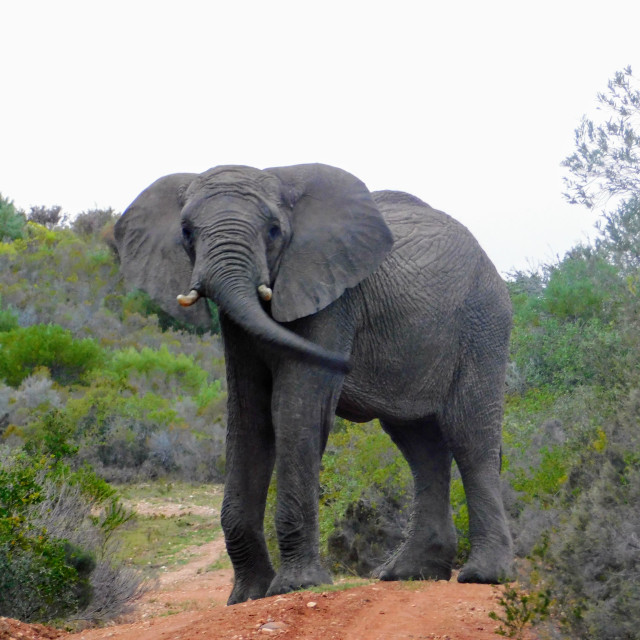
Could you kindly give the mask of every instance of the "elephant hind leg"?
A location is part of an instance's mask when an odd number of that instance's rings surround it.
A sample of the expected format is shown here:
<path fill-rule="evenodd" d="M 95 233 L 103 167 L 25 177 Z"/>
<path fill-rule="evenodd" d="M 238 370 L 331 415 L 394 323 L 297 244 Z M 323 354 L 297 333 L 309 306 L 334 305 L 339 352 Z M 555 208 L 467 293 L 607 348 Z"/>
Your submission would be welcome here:
<path fill-rule="evenodd" d="M 500 583 L 510 576 L 513 558 L 511 537 L 503 504 L 500 480 L 501 456 L 501 438 L 504 372 L 495 367 L 495 359 L 487 352 L 480 352 L 460 374 L 457 385 L 447 406 L 444 429 L 463 481 L 469 513 L 469 530 L 471 546 L 470 556 L 457 578 L 461 582 L 488 583 Z"/>
<path fill-rule="evenodd" d="M 429 579 L 449 579 L 456 550 L 456 538 L 449 498 L 452 454 L 441 434 L 436 418 L 429 418 L 421 423 L 406 425 L 381 424 L 408 461 L 414 478 L 414 495 L 411 516 L 405 542 L 392 554 L 389 559 L 374 571 L 374 576 L 384 580 Z"/>

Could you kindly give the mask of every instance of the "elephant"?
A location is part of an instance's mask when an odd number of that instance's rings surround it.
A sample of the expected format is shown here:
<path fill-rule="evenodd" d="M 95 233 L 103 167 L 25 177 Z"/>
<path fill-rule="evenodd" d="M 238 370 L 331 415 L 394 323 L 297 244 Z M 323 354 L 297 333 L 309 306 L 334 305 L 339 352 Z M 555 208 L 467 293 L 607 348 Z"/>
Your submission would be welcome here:
<path fill-rule="evenodd" d="M 506 285 L 472 234 L 460 223 L 412 195 L 398 191 L 369 191 L 363 182 L 346 171 L 320 163 L 263 169 L 235 165 L 219 166 L 198 174 L 173 174 L 158 179 L 135 199 L 115 225 L 115 238 L 124 280 L 148 293 L 166 311 L 202 327 L 208 324 L 207 298 L 218 305 L 228 384 L 225 487 L 221 517 L 227 550 L 235 573 L 229 605 L 331 582 L 319 553 L 319 475 L 321 460 L 335 415 L 357 422 L 378 421 L 407 460 L 415 483 L 411 515 L 404 542 L 373 574 L 382 580 L 450 579 L 457 546 L 449 497 L 453 459 L 460 472 L 468 502 L 471 550 L 457 577 L 460 582 L 497 583 L 511 572 L 512 542 L 500 491 L 501 431 L 505 377 L 511 326 L 511 305 Z M 275 521 L 281 561 L 276 573 L 268 552 L 263 528 L 267 491 L 275 467 L 277 495 Z"/>

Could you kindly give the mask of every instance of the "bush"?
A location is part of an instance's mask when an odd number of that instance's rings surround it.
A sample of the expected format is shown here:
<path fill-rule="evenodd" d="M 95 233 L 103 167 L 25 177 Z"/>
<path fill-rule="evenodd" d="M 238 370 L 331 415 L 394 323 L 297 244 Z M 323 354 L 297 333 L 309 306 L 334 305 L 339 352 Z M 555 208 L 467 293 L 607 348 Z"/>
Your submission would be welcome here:
<path fill-rule="evenodd" d="M 546 548 L 542 555 L 547 568 L 545 572 L 557 600 L 561 603 L 560 621 L 573 637 L 588 637 L 596 640 L 614 638 L 636 638 L 640 622 L 640 470 L 625 466 L 620 470 L 608 460 L 594 485 L 581 495 L 553 536 L 549 536 Z"/>
<path fill-rule="evenodd" d="M 23 237 L 26 222 L 26 218 L 24 214 L 16 209 L 12 201 L 5 198 L 0 193 L 0 242 L 5 241 L 12 241 Z"/>
<path fill-rule="evenodd" d="M 582 449 L 559 496 L 559 503 L 565 507 L 555 520 L 553 530 L 544 535 L 537 551 L 537 570 L 540 585 L 550 589 L 556 602 L 554 619 L 568 637 L 587 637 L 594 640 L 613 638 L 629 639 L 636 638 L 640 622 L 640 438 L 637 432 L 637 425 L 640 418 L 640 392 L 634 391 L 620 407 L 612 425 L 599 429 L 599 436 Z"/>
<path fill-rule="evenodd" d="M 125 379 L 132 379 L 135 373 L 142 375 L 154 390 L 161 389 L 165 391 L 177 388 L 184 392 L 196 394 L 204 390 L 207 385 L 207 373 L 194 363 L 193 358 L 184 354 L 174 354 L 169 351 L 166 345 L 162 345 L 158 350 L 144 348 L 139 351 L 133 348 L 125 349 L 114 353 L 110 367 L 116 374 Z M 217 382 L 216 387 L 219 394 L 220 386 Z"/>
<path fill-rule="evenodd" d="M 337 429 L 331 435 L 323 461 L 321 476 L 320 511 L 320 541 L 330 563 L 343 569 L 367 575 L 393 551 L 403 539 L 403 531 L 408 519 L 408 509 L 411 503 L 413 482 L 407 462 L 377 423 L 359 424 L 339 420 Z"/>
<path fill-rule="evenodd" d="M 11 331 L 18 328 L 18 315 L 13 311 L 9 308 L 4 310 L 2 307 L 2 298 L 0 295 L 0 333 Z"/>
<path fill-rule="evenodd" d="M 80 213 L 71 221 L 71 228 L 74 233 L 83 236 L 97 236 L 107 225 L 114 224 L 120 215 L 110 207 L 106 209 L 91 209 Z"/>
<path fill-rule="evenodd" d="M 633 350 L 618 320 L 631 296 L 625 281 L 606 257 L 587 247 L 576 247 L 557 265 L 547 265 L 541 272 L 528 275 L 517 273 L 509 284 L 514 310 L 514 325 L 511 344 L 512 361 L 515 367 L 511 377 L 518 380 L 516 386 L 520 391 L 545 386 L 559 390 L 568 391 L 579 385 L 593 385 L 610 386 L 622 382 L 628 369 Z"/>
<path fill-rule="evenodd" d="M 80 382 L 85 374 L 100 364 L 105 357 L 102 350 L 92 339 L 74 340 L 70 332 L 55 325 L 35 325 L 30 327 L 16 329 L 9 332 L 0 333 L 0 351 L 3 357 L 0 361 L 0 377 L 10 385 L 16 387 L 39 367 L 47 367 L 51 373 L 52 378 L 61 384 L 67 385 Z"/>
<path fill-rule="evenodd" d="M 31 544 L 18 547 L 6 541 L 0 542 L 0 591 L 2 595 L 0 602 L 0 615 L 16 618 L 27 622 L 48 621 L 58 618 L 63 618 L 81 607 L 90 597 L 86 572 L 79 573 L 73 565 L 73 548 L 60 541 L 36 542 L 30 538 Z"/>
<path fill-rule="evenodd" d="M 196 481 L 220 481 L 224 472 L 224 427 L 223 423 L 224 401 L 220 381 L 208 382 L 207 374 L 185 356 L 174 356 L 168 351 L 155 352 L 149 349 L 140 352 L 115 352 L 123 357 L 116 366 L 116 372 L 107 370 L 95 375 L 83 394 L 77 393 L 67 400 L 64 412 L 75 429 L 73 438 L 80 446 L 78 458 L 88 462 L 111 482 L 141 481 L 152 478 L 171 476 Z"/>
<path fill-rule="evenodd" d="M 156 316 L 160 327 L 164 331 L 174 330 L 187 332 L 198 335 L 202 335 L 209 332 L 173 317 L 152 300 L 150 296 L 142 290 L 137 289 L 127 293 L 125 297 L 109 298 L 106 303 L 111 312 L 118 313 L 122 319 L 128 314 L 137 313 L 145 317 L 150 316 Z M 211 327 L 209 331 L 214 334 L 220 334 L 220 326 L 217 306 L 207 298 L 207 302 L 211 315 Z"/>
<path fill-rule="evenodd" d="M 73 429 L 60 412 L 53 411 L 45 416 L 38 428 L 38 436 L 31 439 L 23 450 L 10 452 L 6 448 L 0 451 L 0 615 L 16 617 L 28 622 L 77 619 L 106 620 L 122 613 L 140 592 L 141 580 L 139 576 L 118 566 L 114 561 L 113 533 L 129 519 L 130 515 L 122 507 L 114 490 L 86 466 L 72 472 L 68 464 L 77 448 L 68 439 Z"/>
<path fill-rule="evenodd" d="M 65 220 L 66 216 L 62 216 L 62 208 L 57 205 L 52 207 L 40 206 L 32 206 L 26 218 L 31 222 L 42 225 L 48 229 L 52 229 Z"/>

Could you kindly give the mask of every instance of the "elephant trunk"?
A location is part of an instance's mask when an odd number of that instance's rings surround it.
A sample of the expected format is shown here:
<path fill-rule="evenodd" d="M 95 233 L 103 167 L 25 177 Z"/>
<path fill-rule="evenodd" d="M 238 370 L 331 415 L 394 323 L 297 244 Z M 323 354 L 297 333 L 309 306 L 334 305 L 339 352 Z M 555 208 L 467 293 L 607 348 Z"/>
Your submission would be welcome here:
<path fill-rule="evenodd" d="M 348 360 L 342 355 L 332 352 L 297 335 L 274 321 L 264 310 L 258 298 L 266 299 L 264 292 L 265 285 L 256 286 L 247 272 L 247 268 L 239 263 L 237 254 L 230 260 L 221 255 L 210 262 L 219 267 L 211 269 L 204 278 L 194 285 L 190 293 L 185 296 L 178 296 L 179 304 L 188 305 L 196 301 L 200 292 L 212 299 L 229 318 L 252 335 L 276 350 L 305 361 L 345 373 L 349 370 Z"/>

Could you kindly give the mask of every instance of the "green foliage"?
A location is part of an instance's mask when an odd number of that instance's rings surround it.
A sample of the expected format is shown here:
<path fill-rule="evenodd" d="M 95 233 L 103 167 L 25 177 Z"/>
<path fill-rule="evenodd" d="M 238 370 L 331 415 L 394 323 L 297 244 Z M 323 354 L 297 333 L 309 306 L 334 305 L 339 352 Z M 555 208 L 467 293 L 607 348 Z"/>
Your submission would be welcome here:
<path fill-rule="evenodd" d="M 160 353 L 160 361 L 156 360 L 151 349 L 148 353 L 126 354 L 117 371 L 107 371 L 101 376 L 95 375 L 83 394 L 67 400 L 64 413 L 75 429 L 74 440 L 80 444 L 79 458 L 89 462 L 112 481 L 131 481 L 176 474 L 190 480 L 219 480 L 223 473 L 223 428 L 218 424 L 223 417 L 215 411 L 224 398 L 219 381 L 208 382 L 206 374 L 186 357 Z M 176 361 L 186 367 L 171 368 Z M 153 366 L 145 370 L 150 361 Z"/>
<path fill-rule="evenodd" d="M 529 465 L 528 469 L 521 468 L 515 469 L 512 475 L 511 485 L 514 490 L 522 493 L 524 502 L 535 503 L 541 508 L 549 508 L 567 480 L 567 476 L 571 462 L 571 458 L 568 454 L 566 447 L 556 446 L 554 447 L 543 447 L 535 458 L 535 464 Z"/>
<path fill-rule="evenodd" d="M 23 237 L 26 218 L 22 212 L 16 210 L 12 201 L 4 197 L 0 193 L 0 242 L 8 241 L 12 241 Z"/>
<path fill-rule="evenodd" d="M 143 316 L 157 316 L 160 327 L 165 331 L 170 330 L 180 330 L 201 335 L 205 334 L 205 330 L 194 326 L 173 317 L 162 309 L 159 305 L 154 302 L 148 294 L 141 290 L 134 290 L 126 294 L 123 300 L 110 300 L 110 307 L 115 310 L 117 306 L 121 305 L 121 313 L 124 315 L 134 313 L 138 313 Z M 210 333 L 220 334 L 220 329 L 218 313 L 216 305 L 212 302 L 207 300 L 212 319 Z"/>
<path fill-rule="evenodd" d="M 183 354 L 175 355 L 169 351 L 166 345 L 162 345 L 157 351 L 146 347 L 139 351 L 133 348 L 118 351 L 113 354 L 110 368 L 123 379 L 130 378 L 134 372 L 144 375 L 151 383 L 153 388 L 154 379 L 161 379 L 162 384 L 170 383 L 178 386 L 185 391 L 195 394 L 205 387 L 207 382 L 207 373 L 194 363 L 194 358 Z M 172 379 L 167 381 L 167 377 Z"/>
<path fill-rule="evenodd" d="M 579 248 L 567 255 L 563 261 L 551 270 L 543 295 L 539 299 L 540 311 L 556 317 L 561 320 L 576 321 L 581 320 L 586 321 L 597 318 L 603 323 L 614 321 L 616 309 L 624 292 L 624 282 L 620 277 L 617 269 L 602 256 L 594 253 L 587 249 Z"/>
<path fill-rule="evenodd" d="M 630 354 L 629 345 L 617 322 L 621 309 L 630 297 L 628 287 L 615 268 L 603 256 L 584 247 L 578 247 L 555 266 L 547 266 L 544 274 L 518 274 L 510 284 L 514 311 L 514 323 L 511 346 L 512 358 L 520 377 L 520 390 L 546 386 L 558 389 L 568 390 L 578 385 L 610 385 L 618 382 L 624 377 L 624 366 Z"/>
<path fill-rule="evenodd" d="M 0 333 L 11 331 L 19 327 L 17 314 L 13 310 L 9 309 L 2 309 L 2 298 L 0 295 Z"/>
<path fill-rule="evenodd" d="M 411 494 L 412 486 L 411 474 L 406 461 L 377 423 L 358 424 L 342 421 L 342 428 L 335 430 L 331 435 L 323 461 L 323 467 L 320 478 L 321 484 L 320 504 L 321 508 L 320 531 L 321 543 L 324 547 L 335 527 L 346 515 L 350 506 L 365 500 L 375 509 L 392 496 L 402 501 Z"/>
<path fill-rule="evenodd" d="M 571 175 L 565 178 L 566 196 L 571 203 L 579 203 L 592 208 L 614 196 L 630 197 L 640 192 L 640 132 L 637 128 L 638 118 L 640 114 L 640 88 L 629 67 L 617 72 L 609 82 L 607 92 L 597 94 L 603 118 L 599 123 L 584 117 L 575 132 L 575 151 L 562 162 Z"/>
<path fill-rule="evenodd" d="M 640 392 L 634 391 L 619 407 L 616 415 L 606 427 L 599 428 L 593 438 L 578 452 L 567 481 L 558 498 L 558 503 L 565 506 L 556 519 L 554 528 L 543 536 L 534 553 L 534 587 L 550 589 L 555 601 L 552 609 L 555 622 L 567 637 L 586 637 L 598 640 L 609 638 L 636 638 L 640 617 L 640 557 L 638 539 L 640 532 L 640 438 L 636 432 L 640 413 Z"/>
<path fill-rule="evenodd" d="M 3 540 L 0 544 L 0 592 L 4 595 L 0 601 L 0 615 L 18 618 L 26 622 L 43 621 L 50 621 L 56 618 L 63 618 L 87 603 L 90 598 L 90 590 L 85 572 L 80 573 L 74 565 L 74 551 L 62 541 L 35 542 L 32 546 L 17 547 Z"/>
<path fill-rule="evenodd" d="M 3 357 L 0 361 L 0 377 L 10 385 L 16 387 L 39 367 L 48 367 L 53 379 L 62 384 L 70 384 L 81 382 L 85 374 L 101 364 L 105 354 L 92 339 L 74 340 L 70 332 L 55 325 L 34 325 L 30 327 L 13 329 L 13 331 L 0 333 L 0 351 Z"/>
<path fill-rule="evenodd" d="M 131 516 L 106 480 L 147 479 L 160 476 L 202 480 L 220 480 L 224 471 L 224 365 L 219 338 L 209 336 L 204 340 L 167 324 L 165 332 L 145 302 L 125 295 L 106 228 L 113 220 L 113 212 L 84 212 L 69 229 L 42 217 L 49 209 L 39 207 L 29 222 L 12 208 L 8 220 L 21 232 L 0 245 L 0 429 L 0 452 L 0 498 L 3 510 L 0 519 L 0 586 L 2 613 L 28 620 L 79 617 L 97 621 L 118 614 L 137 595 L 141 578 L 116 560 L 116 539 Z"/>
<path fill-rule="evenodd" d="M 603 219 L 597 225 L 602 235 L 596 241 L 598 249 L 607 256 L 611 263 L 616 266 L 624 277 L 632 293 L 637 296 L 638 286 L 638 271 L 640 267 L 640 197 L 635 194 L 619 204 L 615 210 L 604 212 Z"/>
<path fill-rule="evenodd" d="M 32 435 L 25 441 L 25 450 L 32 455 L 38 455 L 51 458 L 59 463 L 65 458 L 75 455 L 79 447 L 71 441 L 75 431 L 73 426 L 60 411 L 52 410 L 45 414 Z M 56 469 L 61 465 L 57 464 Z"/>
<path fill-rule="evenodd" d="M 457 555 L 454 563 L 459 566 L 463 565 L 469 557 L 471 549 L 469 533 L 469 516 L 466 498 L 462 481 L 460 477 L 455 477 L 452 482 L 451 491 L 451 500 L 453 520 L 457 535 Z"/>
<path fill-rule="evenodd" d="M 598 95 L 603 117 L 599 122 L 584 118 L 576 132 L 575 152 L 563 162 L 570 175 L 565 180 L 568 200 L 602 211 L 595 247 L 576 247 L 557 265 L 547 266 L 538 274 L 518 274 L 510 285 L 515 314 L 512 348 L 514 390 L 526 394 L 507 403 L 505 443 L 510 494 L 508 504 L 520 553 L 533 553 L 530 592 L 550 592 L 552 597 L 550 625 L 552 637 L 636 638 L 640 620 L 640 579 L 638 566 L 640 445 L 637 437 L 640 351 L 638 312 L 638 285 L 640 281 L 640 119 L 640 91 L 629 67 L 610 80 L 607 92 Z M 531 394 L 545 395 L 552 401 L 534 407 Z"/>
<path fill-rule="evenodd" d="M 488 614 L 491 619 L 501 623 L 495 632 L 499 636 L 523 640 L 528 627 L 546 619 L 549 615 L 551 598 L 549 590 L 528 593 L 514 586 L 506 586 L 497 602 L 502 608 L 502 613 L 492 611 Z"/>
<path fill-rule="evenodd" d="M 111 576 L 119 572 L 110 562 L 101 559 L 110 555 L 107 546 L 110 535 L 131 517 L 122 508 L 113 490 L 86 467 L 79 472 L 72 472 L 67 462 L 77 448 L 68 441 L 71 430 L 58 412 L 52 412 L 40 425 L 44 439 L 13 453 L 4 451 L 0 476 L 0 615 L 17 617 L 28 622 L 69 618 L 87 609 L 96 597 L 104 601 L 105 591 L 113 590 L 114 584 L 104 582 L 104 566 L 109 567 Z M 137 591 L 139 582 L 133 581 L 132 592 Z M 114 611 L 103 610 L 102 614 L 107 616 Z"/>

